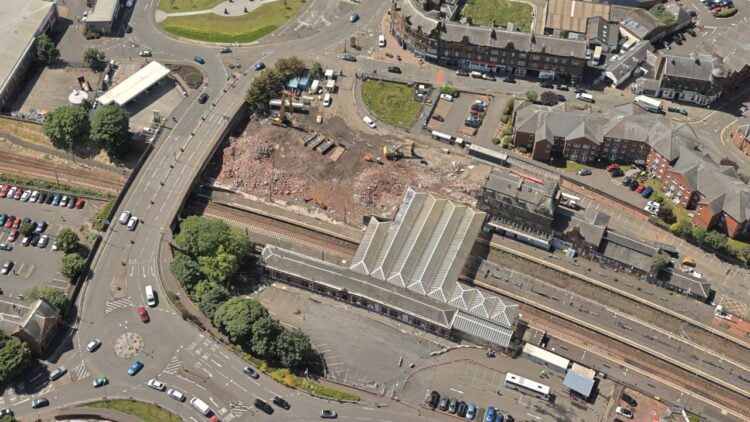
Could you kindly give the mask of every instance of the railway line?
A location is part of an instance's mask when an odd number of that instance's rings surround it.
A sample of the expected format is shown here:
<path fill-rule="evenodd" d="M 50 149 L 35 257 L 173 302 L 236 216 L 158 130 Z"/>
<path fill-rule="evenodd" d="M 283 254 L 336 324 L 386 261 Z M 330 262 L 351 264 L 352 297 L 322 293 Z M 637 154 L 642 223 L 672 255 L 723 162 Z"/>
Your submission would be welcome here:
<path fill-rule="evenodd" d="M 314 230 L 250 212 L 211 202 L 207 202 L 203 199 L 190 201 L 189 209 L 205 216 L 220 219 L 235 227 L 251 230 L 265 236 L 281 239 L 289 242 L 306 246 L 312 246 L 335 254 L 344 258 L 351 258 L 356 251 L 358 244 L 340 239 Z"/>
<path fill-rule="evenodd" d="M 8 174 L 45 180 L 55 183 L 62 183 L 77 187 L 114 194 L 118 194 L 126 181 L 126 176 L 89 169 L 79 166 L 72 168 L 66 164 L 61 164 L 7 151 L 4 155 L 3 161 L 0 165 L 0 171 Z"/>
<path fill-rule="evenodd" d="M 523 318 L 531 327 L 544 331 L 557 338 L 580 347 L 590 352 L 613 361 L 655 379 L 680 391 L 687 392 L 700 399 L 719 408 L 724 409 L 743 420 L 750 420 L 750 401 L 742 395 L 722 386 L 716 384 L 686 370 L 670 364 L 643 352 L 636 348 L 610 338 L 602 334 L 595 333 L 574 323 L 548 314 L 532 307 L 526 306 L 523 311 Z"/>

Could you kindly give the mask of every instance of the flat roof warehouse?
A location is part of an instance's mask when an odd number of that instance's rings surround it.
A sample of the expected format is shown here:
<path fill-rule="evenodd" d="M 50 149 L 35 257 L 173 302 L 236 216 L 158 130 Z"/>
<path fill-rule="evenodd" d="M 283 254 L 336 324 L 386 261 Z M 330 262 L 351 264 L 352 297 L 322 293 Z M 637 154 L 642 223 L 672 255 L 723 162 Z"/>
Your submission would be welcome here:
<path fill-rule="evenodd" d="M 120 106 L 124 105 L 166 76 L 170 73 L 170 69 L 155 61 L 153 61 L 134 74 L 111 89 L 96 100 L 103 105 L 108 105 L 114 102 Z"/>

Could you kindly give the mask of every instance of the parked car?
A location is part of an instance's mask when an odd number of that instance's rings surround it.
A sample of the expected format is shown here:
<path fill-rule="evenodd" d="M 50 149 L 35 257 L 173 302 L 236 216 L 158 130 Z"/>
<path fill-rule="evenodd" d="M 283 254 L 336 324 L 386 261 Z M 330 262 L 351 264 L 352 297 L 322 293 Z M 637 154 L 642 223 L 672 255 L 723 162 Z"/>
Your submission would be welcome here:
<path fill-rule="evenodd" d="M 592 174 L 591 170 L 587 169 L 580 169 L 582 170 L 578 170 L 577 173 L 578 175 L 583 176 L 591 175 Z"/>
<path fill-rule="evenodd" d="M 632 180 L 630 177 L 625 177 L 621 182 L 623 186 L 629 186 Z"/>
<path fill-rule="evenodd" d="M 465 418 L 468 420 L 473 420 L 476 416 L 476 407 L 474 404 L 470 403 L 467 405 L 467 409 Z"/>
<path fill-rule="evenodd" d="M 321 411 L 321 418 L 326 419 L 333 419 L 337 418 L 338 415 L 337 414 L 334 410 L 330 410 L 326 409 Z"/>
<path fill-rule="evenodd" d="M 24 192 L 24 190 L 18 187 L 13 197 L 13 199 L 18 200 L 20 200 Z"/>
<path fill-rule="evenodd" d="M 243 372 L 252 378 L 257 379 L 259 378 L 259 374 L 258 373 L 254 368 L 248 367 L 244 367 L 243 370 Z"/>
<path fill-rule="evenodd" d="M 653 190 L 651 187 L 647 187 L 641 192 L 641 196 L 645 198 L 649 198 L 653 192 Z"/>
<path fill-rule="evenodd" d="M 641 193 L 646 189 L 646 186 L 642 184 L 639 184 L 636 189 L 635 191 L 640 194 Z"/>
<path fill-rule="evenodd" d="M 13 267 L 14 264 L 13 261 L 8 260 L 5 264 L 4 263 L 2 269 L 0 269 L 0 273 L 4 275 L 10 274 L 9 273 Z"/>
<path fill-rule="evenodd" d="M 371 118 L 368 116 L 364 116 L 362 120 L 365 123 L 371 128 L 376 128 L 376 125 L 372 118 Z"/>
<path fill-rule="evenodd" d="M 350 54 L 345 54 L 340 56 L 341 59 L 346 61 L 355 62 L 357 61 L 356 57 Z"/>
<path fill-rule="evenodd" d="M 433 389 L 427 396 L 425 400 L 426 403 L 431 409 L 435 409 L 438 405 L 440 401 L 440 396 L 438 392 L 434 390 Z"/>
<path fill-rule="evenodd" d="M 14 414 L 13 411 L 8 408 L 4 408 L 0 409 L 0 417 Z"/>
<path fill-rule="evenodd" d="M 466 402 L 462 401 L 460 401 L 457 406 L 456 416 L 465 417 L 467 410 L 467 406 Z"/>
<path fill-rule="evenodd" d="M 48 223 L 45 221 L 43 220 L 38 223 L 34 231 L 37 233 L 43 233 L 46 229 L 48 227 Z"/>
<path fill-rule="evenodd" d="M 632 411 L 626 408 L 621 407 L 617 407 L 616 409 L 616 413 L 625 417 L 631 420 L 634 416 Z"/>
<path fill-rule="evenodd" d="M 137 374 L 144 366 L 143 362 L 139 360 L 137 360 L 129 367 L 128 371 L 128 375 L 133 376 Z"/>
<path fill-rule="evenodd" d="M 85 205 L 85 200 L 81 198 L 78 198 L 75 204 L 75 208 L 78 209 L 82 209 Z"/>
<path fill-rule="evenodd" d="M 131 216 L 127 223 L 127 228 L 129 231 L 133 231 L 135 230 L 137 226 L 139 221 L 137 217 L 135 216 Z"/>
<path fill-rule="evenodd" d="M 47 235 L 43 235 L 39 237 L 38 243 L 39 244 L 35 245 L 41 249 L 45 248 L 49 240 L 49 238 Z"/>
<path fill-rule="evenodd" d="M 124 225 L 127 224 L 130 218 L 131 214 L 131 212 L 126 210 L 122 212 L 119 218 L 119 222 Z"/>
<path fill-rule="evenodd" d="M 637 401 L 632 397 L 627 394 L 623 394 L 621 398 L 625 402 L 629 405 L 633 407 L 637 407 Z M 653 202 L 657 204 L 659 203 L 657 202 Z"/>
<path fill-rule="evenodd" d="M 46 398 L 40 398 L 32 400 L 31 405 L 32 409 L 35 409 L 48 406 L 50 401 Z"/>
<path fill-rule="evenodd" d="M 67 370 L 64 366 L 60 366 L 54 370 L 50 373 L 49 378 L 50 381 L 54 381 L 58 379 L 64 375 L 67 371 Z"/>
<path fill-rule="evenodd" d="M 7 243 L 0 243 L 0 250 L 11 251 L 13 246 Z"/>
<path fill-rule="evenodd" d="M 16 217 L 13 222 L 11 227 L 14 229 L 19 229 L 21 224 L 22 224 L 22 220 L 20 217 Z"/>
<path fill-rule="evenodd" d="M 163 391 L 166 389 L 166 385 L 162 382 L 154 378 L 150 379 L 147 383 L 148 386 L 158 391 Z"/>
<path fill-rule="evenodd" d="M 138 312 L 140 316 L 140 318 L 143 323 L 147 323 L 150 322 L 150 318 L 148 313 L 146 309 L 142 306 L 138 308 Z"/>
<path fill-rule="evenodd" d="M 54 199 L 54 195 L 53 193 L 49 193 L 46 198 L 44 203 L 47 205 L 51 205 L 53 203 Z"/>
<path fill-rule="evenodd" d="M 7 195 L 10 188 L 11 187 L 7 184 L 4 184 L 0 185 L 0 198 L 5 198 Z"/>
<path fill-rule="evenodd" d="M 9 216 L 8 216 L 3 225 L 7 228 L 11 228 L 13 224 L 15 221 L 15 216 L 11 216 L 13 215 Z"/>
<path fill-rule="evenodd" d="M 444 396 L 444 397 L 441 398 L 439 402 L 438 407 L 440 410 L 444 411 L 448 410 L 449 405 L 450 401 L 450 398 Z"/>
<path fill-rule="evenodd" d="M 483 73 L 482 75 L 482 79 L 491 81 L 495 81 L 496 79 L 494 76 L 494 75 L 487 73 Z"/>
<path fill-rule="evenodd" d="M 194 61 L 200 64 L 205 64 L 205 59 L 203 57 L 199 56 L 196 56 L 192 59 L 194 59 Z"/>
<path fill-rule="evenodd" d="M 94 379 L 92 383 L 93 387 L 96 388 L 106 385 L 108 383 L 108 379 L 105 377 L 100 377 L 95 379 Z"/>
<path fill-rule="evenodd" d="M 30 195 L 28 199 L 31 202 L 37 202 L 38 199 L 40 194 L 39 191 L 34 190 Z"/>
<path fill-rule="evenodd" d="M 506 76 L 502 78 L 502 82 L 506 83 L 510 83 L 512 84 L 516 82 L 512 76 Z"/>
<path fill-rule="evenodd" d="M 263 411 L 265 413 L 271 415 L 274 411 L 274 409 L 268 404 L 264 401 L 256 398 L 254 401 L 254 406 L 259 409 Z"/>
<path fill-rule="evenodd" d="M 220 53 L 231 53 L 232 51 L 233 50 L 229 47 L 224 47 L 220 49 Z"/>
<path fill-rule="evenodd" d="M 63 195 L 61 198 L 60 203 L 59 201 L 59 206 L 64 207 L 66 207 L 68 202 L 69 198 L 67 195 Z"/>
<path fill-rule="evenodd" d="M 449 404 L 448 411 L 449 413 L 454 414 L 456 413 L 457 409 L 458 402 L 456 399 L 452 399 Z"/>
<path fill-rule="evenodd" d="M 443 117 L 439 115 L 434 114 L 430 117 L 433 119 L 440 122 L 444 122 L 444 118 Z"/>
<path fill-rule="evenodd" d="M 400 74 L 401 73 L 401 69 L 399 67 L 395 66 L 388 66 L 387 69 L 388 72 Z"/>
<path fill-rule="evenodd" d="M 360 18 L 358 14 L 357 13 L 353 13 L 355 14 L 350 15 L 349 20 L 352 23 L 357 22 L 359 19 Z"/>
<path fill-rule="evenodd" d="M 8 242 L 15 242 L 19 234 L 20 233 L 16 230 L 15 230 L 11 232 L 11 233 L 8 237 Z"/>
<path fill-rule="evenodd" d="M 186 396 L 182 392 L 174 388 L 167 391 L 167 395 L 172 398 L 180 402 L 184 402 L 186 398 Z"/>
<path fill-rule="evenodd" d="M 7 193 L 7 198 L 12 199 L 13 199 L 17 190 L 17 187 L 13 186 L 14 187 L 10 187 Z"/>
<path fill-rule="evenodd" d="M 101 345 L 101 341 L 97 338 L 95 338 L 88 343 L 86 347 L 89 352 L 92 353 L 98 349 Z"/>
<path fill-rule="evenodd" d="M 275 396 L 272 401 L 273 403 L 282 408 L 286 410 L 290 409 L 290 405 L 286 400 L 279 396 Z"/>
<path fill-rule="evenodd" d="M 495 422 L 495 421 L 497 414 L 496 409 L 491 406 L 487 408 L 487 410 L 485 418 L 485 422 Z"/>
<path fill-rule="evenodd" d="M 456 71 L 456 75 L 461 76 L 465 76 L 465 77 L 470 75 L 469 71 L 463 69 L 459 69 Z"/>
<path fill-rule="evenodd" d="M 440 99 L 442 99 L 446 101 L 451 102 L 454 100 L 453 96 L 448 94 L 442 93 L 440 95 Z"/>
<path fill-rule="evenodd" d="M 255 64 L 254 67 L 255 70 L 258 71 L 265 69 L 266 65 L 262 62 L 259 62 Z"/>
<path fill-rule="evenodd" d="M 632 180 L 629 186 L 629 187 L 631 191 L 635 191 L 640 184 L 639 184 L 637 180 Z"/>
<path fill-rule="evenodd" d="M 606 167 L 606 171 L 609 172 L 611 172 L 617 169 L 620 169 L 619 165 L 615 164 L 610 164 Z"/>
<path fill-rule="evenodd" d="M 62 195 L 58 193 L 54 195 L 53 200 L 51 203 L 52 206 L 57 206 L 59 205 L 62 198 Z"/>
<path fill-rule="evenodd" d="M 620 168 L 616 169 L 611 172 L 610 173 L 611 177 L 615 178 L 616 177 L 620 177 L 624 175 L 624 173 Z"/>
<path fill-rule="evenodd" d="M 207 102 L 208 98 L 208 94 L 204 92 L 199 95 L 197 100 L 199 104 L 204 104 Z"/>

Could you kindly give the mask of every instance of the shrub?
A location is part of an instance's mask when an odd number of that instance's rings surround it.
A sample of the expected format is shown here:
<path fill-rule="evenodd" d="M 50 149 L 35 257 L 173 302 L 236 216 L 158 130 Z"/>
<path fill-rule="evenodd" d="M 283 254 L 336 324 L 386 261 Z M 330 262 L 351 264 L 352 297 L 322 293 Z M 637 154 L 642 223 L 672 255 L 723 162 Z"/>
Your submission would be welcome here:
<path fill-rule="evenodd" d="M 731 7 L 729 8 L 724 8 L 714 14 L 715 17 L 723 18 L 724 17 L 730 17 L 736 14 L 738 10 L 736 9 L 738 8 Z"/>
<path fill-rule="evenodd" d="M 513 131 L 512 127 L 508 126 L 506 126 L 502 129 L 501 134 L 504 136 L 508 136 L 512 135 Z"/>
<path fill-rule="evenodd" d="M 533 102 L 535 103 L 538 99 L 538 95 L 537 92 L 533 91 L 529 91 L 526 93 L 526 97 L 528 101 Z"/>
<path fill-rule="evenodd" d="M 503 114 L 500 119 L 503 124 L 507 124 L 510 119 L 510 115 L 507 114 Z"/>
<path fill-rule="evenodd" d="M 501 138 L 498 138 L 496 137 L 492 139 L 493 144 L 495 145 L 499 145 L 501 142 Z"/>
<path fill-rule="evenodd" d="M 459 93 L 458 89 L 448 85 L 444 85 L 440 87 L 440 93 L 450 95 L 454 97 L 457 97 Z"/>

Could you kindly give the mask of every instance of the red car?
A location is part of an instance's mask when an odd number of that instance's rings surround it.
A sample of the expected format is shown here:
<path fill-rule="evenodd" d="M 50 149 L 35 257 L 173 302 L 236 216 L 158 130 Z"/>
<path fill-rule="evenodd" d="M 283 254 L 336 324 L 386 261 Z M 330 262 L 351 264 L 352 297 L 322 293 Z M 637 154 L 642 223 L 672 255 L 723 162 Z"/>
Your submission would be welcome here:
<path fill-rule="evenodd" d="M 75 208 L 79 209 L 83 208 L 85 204 L 85 200 L 81 198 L 78 198 L 75 203 Z"/>
<path fill-rule="evenodd" d="M 722 10 L 722 7 L 717 7 L 709 11 L 712 14 L 714 14 Z"/>
<path fill-rule="evenodd" d="M 140 315 L 140 318 L 143 323 L 147 323 L 151 320 L 150 319 L 149 315 L 145 307 L 140 307 L 139 306 L 138 311 Z"/>
<path fill-rule="evenodd" d="M 619 165 L 615 164 L 611 164 L 607 166 L 606 169 L 607 172 L 611 172 L 620 168 Z"/>
<path fill-rule="evenodd" d="M 11 215 L 7 218 L 7 219 L 4 225 L 4 227 L 9 228 L 11 228 L 14 222 L 16 217 Z"/>
<path fill-rule="evenodd" d="M 18 229 L 20 226 L 22 222 L 22 220 L 20 217 L 16 217 L 12 225 L 13 230 L 14 229 Z"/>
<path fill-rule="evenodd" d="M 0 198 L 2 198 L 6 197 L 10 187 L 8 184 L 3 184 L 0 188 Z"/>
<path fill-rule="evenodd" d="M 640 193 L 644 191 L 642 190 L 645 190 L 646 186 L 642 184 L 639 184 L 636 190 L 636 192 Z"/>
<path fill-rule="evenodd" d="M 7 241 L 9 242 L 13 242 L 17 239 L 19 232 L 16 230 L 15 230 L 11 232 L 11 233 L 8 237 Z"/>
<path fill-rule="evenodd" d="M 13 199 L 17 200 L 21 200 L 20 199 L 23 193 L 23 189 L 19 188 L 18 188 L 15 193 Z"/>

